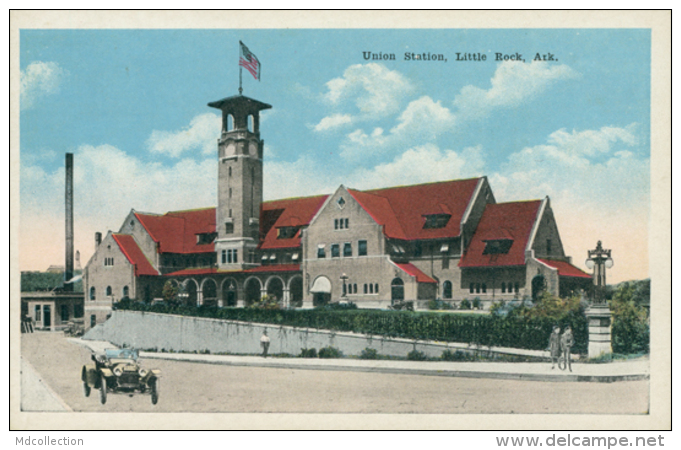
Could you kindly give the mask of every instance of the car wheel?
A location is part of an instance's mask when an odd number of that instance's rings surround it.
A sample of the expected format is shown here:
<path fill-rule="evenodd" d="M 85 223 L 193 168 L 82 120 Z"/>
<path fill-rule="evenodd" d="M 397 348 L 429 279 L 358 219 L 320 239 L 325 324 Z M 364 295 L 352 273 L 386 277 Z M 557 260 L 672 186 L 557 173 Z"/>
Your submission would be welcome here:
<path fill-rule="evenodd" d="M 159 379 L 157 378 L 150 383 L 151 395 L 151 401 L 153 405 L 157 404 L 159 397 Z"/>
<path fill-rule="evenodd" d="M 88 384 L 87 381 L 84 381 L 83 384 L 83 388 L 85 397 L 89 397 L 91 392 L 91 388 Z"/>
<path fill-rule="evenodd" d="M 107 399 L 107 384 L 106 379 L 103 374 L 102 376 L 101 374 L 100 391 L 100 398 L 101 404 L 105 404 Z"/>

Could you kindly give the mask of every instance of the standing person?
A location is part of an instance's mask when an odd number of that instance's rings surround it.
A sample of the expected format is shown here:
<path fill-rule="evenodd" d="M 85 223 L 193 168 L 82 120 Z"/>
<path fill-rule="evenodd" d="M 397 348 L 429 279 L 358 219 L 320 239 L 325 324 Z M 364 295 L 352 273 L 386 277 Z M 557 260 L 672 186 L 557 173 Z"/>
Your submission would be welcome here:
<path fill-rule="evenodd" d="M 556 364 L 559 360 L 561 356 L 561 343 L 560 328 L 554 324 L 553 331 L 550 336 L 549 347 L 552 365 L 551 369 L 554 369 Z"/>
<path fill-rule="evenodd" d="M 268 351 L 270 344 L 270 339 L 267 334 L 267 330 L 265 329 L 260 339 L 260 343 L 263 349 L 263 351 L 262 355 L 265 359 L 267 357 Z"/>
<path fill-rule="evenodd" d="M 569 368 L 570 372 L 572 372 L 571 363 L 570 352 L 574 342 L 572 331 L 569 325 L 564 332 L 561 337 L 561 348 L 563 352 L 564 364 L 565 368 Z"/>

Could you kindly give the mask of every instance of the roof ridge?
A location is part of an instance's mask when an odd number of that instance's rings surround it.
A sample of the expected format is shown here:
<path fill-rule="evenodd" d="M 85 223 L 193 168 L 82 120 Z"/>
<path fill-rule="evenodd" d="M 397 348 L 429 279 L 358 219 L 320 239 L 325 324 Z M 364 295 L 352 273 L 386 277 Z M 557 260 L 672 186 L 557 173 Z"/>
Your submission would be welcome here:
<path fill-rule="evenodd" d="M 404 188 L 426 186 L 431 185 L 461 182 L 474 180 L 478 180 L 485 177 L 483 175 L 478 177 L 473 177 L 460 179 L 456 179 L 437 181 L 420 183 L 414 184 L 393 186 L 381 188 L 374 188 L 366 190 L 362 190 L 354 189 L 361 192 L 369 193 L 373 191 L 381 191 Z"/>

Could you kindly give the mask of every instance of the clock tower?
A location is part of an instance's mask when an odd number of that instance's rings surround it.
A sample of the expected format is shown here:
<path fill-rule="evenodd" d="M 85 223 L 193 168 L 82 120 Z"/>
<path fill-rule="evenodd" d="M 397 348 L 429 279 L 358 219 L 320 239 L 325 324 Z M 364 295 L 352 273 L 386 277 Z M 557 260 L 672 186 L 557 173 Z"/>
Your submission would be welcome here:
<path fill-rule="evenodd" d="M 263 149 L 264 141 L 260 139 L 259 124 L 259 112 L 272 106 L 244 96 L 238 95 L 209 103 L 208 106 L 222 110 L 222 126 L 221 135 L 218 141 L 218 202 L 216 210 L 216 228 L 217 236 L 215 241 L 218 269 L 223 270 L 240 270 L 255 266 L 257 262 L 254 253 L 259 241 L 259 221 L 260 207 L 263 200 Z"/>

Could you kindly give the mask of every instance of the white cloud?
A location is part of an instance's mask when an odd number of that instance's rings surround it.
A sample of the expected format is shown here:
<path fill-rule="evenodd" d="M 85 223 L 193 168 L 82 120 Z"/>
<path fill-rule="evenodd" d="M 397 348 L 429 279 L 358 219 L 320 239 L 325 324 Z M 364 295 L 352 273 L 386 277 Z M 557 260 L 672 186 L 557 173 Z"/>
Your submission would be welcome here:
<path fill-rule="evenodd" d="M 650 213 L 650 158 L 640 156 L 635 123 L 623 128 L 612 127 L 568 133 L 560 129 L 549 136 L 546 144 L 525 148 L 511 155 L 500 171 L 490 176 L 490 182 L 498 201 L 522 200 L 550 196 L 552 205 L 567 254 L 575 257 L 575 264 L 583 268 L 583 258 L 587 249 L 593 248 L 597 240 L 603 239 L 606 246 L 611 247 L 620 262 L 611 272 L 612 281 L 648 277 L 648 228 Z"/>
<path fill-rule="evenodd" d="M 454 105 L 458 109 L 457 113 L 463 118 L 481 118 L 487 115 L 491 110 L 501 108 L 517 107 L 523 102 L 533 98 L 542 93 L 552 84 L 557 81 L 578 77 L 577 73 L 567 65 L 558 65 L 541 62 L 534 62 L 528 63 L 513 61 L 508 61 L 499 64 L 491 81 L 492 88 L 486 90 L 470 85 L 464 87 L 454 101 Z"/>
<path fill-rule="evenodd" d="M 95 231 L 117 231 L 131 208 L 141 211 L 161 213 L 174 210 L 216 205 L 217 161 L 212 157 L 205 160 L 181 159 L 170 167 L 156 162 L 144 162 L 110 145 L 104 145 L 95 147 L 86 145 L 78 148 L 74 153 L 74 218 L 76 225 L 76 248 L 80 250 L 84 264 L 90 256 L 93 249 L 92 242 Z M 61 230 L 63 241 L 64 219 L 64 167 L 49 173 L 37 166 L 21 165 L 21 220 L 20 263 L 22 268 L 31 267 L 42 269 L 45 261 L 56 263 L 63 260 L 63 250 L 48 245 L 36 254 L 35 248 L 35 236 L 48 236 L 55 230 Z"/>
<path fill-rule="evenodd" d="M 40 98 L 46 95 L 57 93 L 60 85 L 63 79 L 68 73 L 55 62 L 43 62 L 37 61 L 29 64 L 20 74 L 20 83 L 21 91 L 20 108 L 25 109 L 29 108 Z"/>
<path fill-rule="evenodd" d="M 153 152 L 166 154 L 172 157 L 179 157 L 182 153 L 192 150 L 199 149 L 203 155 L 207 155 L 214 154 L 216 147 L 216 136 L 219 136 L 221 128 L 221 117 L 212 113 L 207 113 L 194 117 L 191 121 L 188 127 L 178 131 L 163 131 L 153 130 L 147 141 L 147 147 Z"/>
<path fill-rule="evenodd" d="M 345 114 L 334 114 L 334 115 L 323 118 L 314 128 L 315 131 L 324 131 L 338 127 L 352 122 L 352 116 Z"/>
<path fill-rule="evenodd" d="M 452 150 L 442 150 L 432 143 L 412 148 L 407 150 L 396 157 L 391 162 L 380 164 L 370 169 L 359 170 L 350 177 L 346 185 L 359 189 L 369 189 L 427 182 L 440 181 L 471 177 L 481 175 L 484 165 L 484 160 L 480 146 L 467 148 L 460 152 L 456 152 Z"/>

